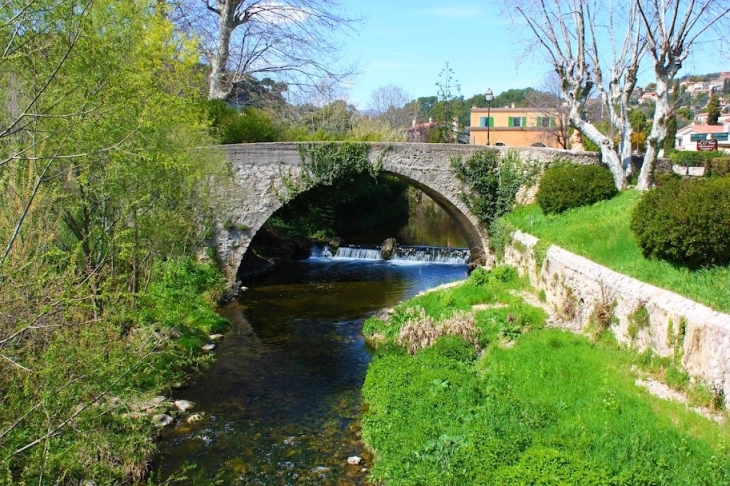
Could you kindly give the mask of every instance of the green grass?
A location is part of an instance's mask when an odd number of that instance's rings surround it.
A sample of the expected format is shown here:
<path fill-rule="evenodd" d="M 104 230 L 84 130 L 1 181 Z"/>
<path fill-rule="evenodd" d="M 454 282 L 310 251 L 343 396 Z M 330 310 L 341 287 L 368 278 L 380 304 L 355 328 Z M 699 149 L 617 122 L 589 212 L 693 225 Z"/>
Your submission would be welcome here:
<path fill-rule="evenodd" d="M 618 272 L 682 295 L 722 312 L 730 312 L 730 267 L 719 267 L 697 270 L 690 270 L 672 265 L 664 261 L 645 259 L 629 227 L 632 210 L 641 196 L 637 191 L 625 191 L 613 199 L 597 203 L 591 206 L 573 209 L 559 215 L 545 216 L 536 204 L 517 208 L 505 218 L 507 222 L 517 228 L 596 262 Z"/>
<path fill-rule="evenodd" d="M 636 366 L 652 371 L 661 367 L 661 360 L 620 349 L 609 341 L 596 343 L 565 331 L 543 328 L 544 314 L 516 300 L 508 291 L 524 287 L 517 279 L 506 282 L 490 279 L 483 285 L 469 284 L 444 291 L 435 292 L 402 304 L 388 322 L 372 319 L 365 325 L 365 335 L 388 334 L 386 341 L 380 340 L 362 392 L 368 408 L 363 420 L 363 437 L 376 456 L 370 480 L 390 485 L 472 485 L 491 484 L 532 485 L 708 485 L 730 484 L 730 457 L 727 452 L 728 429 L 686 409 L 683 405 L 658 399 L 635 385 Z M 482 301 L 507 305 L 477 311 L 481 351 L 456 336 L 441 337 L 434 345 L 410 355 L 394 342 L 403 324 L 403 307 L 423 306 L 431 317 L 445 317 L 476 302 L 481 294 Z M 497 345 L 505 342 L 504 324 L 510 315 L 524 323 L 512 346 Z"/>

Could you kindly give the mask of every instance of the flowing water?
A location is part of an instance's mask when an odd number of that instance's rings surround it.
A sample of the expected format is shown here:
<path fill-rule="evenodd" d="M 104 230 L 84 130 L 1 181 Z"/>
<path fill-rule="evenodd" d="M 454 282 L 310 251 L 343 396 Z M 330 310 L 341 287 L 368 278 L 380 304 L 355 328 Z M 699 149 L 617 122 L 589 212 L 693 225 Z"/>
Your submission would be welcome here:
<path fill-rule="evenodd" d="M 363 406 L 360 392 L 371 355 L 361 335 L 362 321 L 378 310 L 389 307 L 425 289 L 466 277 L 465 264 L 426 263 L 404 259 L 385 262 L 376 258 L 363 259 L 317 252 L 319 256 L 300 262 L 282 264 L 271 274 L 256 281 L 239 301 L 224 311 L 234 325 L 216 349 L 216 362 L 189 387 L 178 392 L 175 397 L 195 402 L 195 411 L 203 416 L 200 422 L 182 425 L 164 433 L 158 470 L 163 479 L 187 463 L 196 465 L 185 484 L 205 484 L 216 477 L 223 484 L 277 485 L 290 484 L 365 484 L 371 460 L 361 443 L 359 421 Z M 347 458 L 355 455 L 364 458 L 361 466 L 347 465 Z M 420 250 L 415 249 L 410 256 L 416 260 Z"/>

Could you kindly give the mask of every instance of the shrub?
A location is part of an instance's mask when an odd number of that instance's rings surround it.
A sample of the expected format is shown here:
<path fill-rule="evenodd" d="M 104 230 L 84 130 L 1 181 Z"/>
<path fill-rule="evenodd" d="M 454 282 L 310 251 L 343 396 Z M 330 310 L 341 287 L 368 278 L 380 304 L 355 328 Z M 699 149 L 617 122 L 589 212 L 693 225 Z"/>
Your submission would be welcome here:
<path fill-rule="evenodd" d="M 730 175 L 730 157 L 720 157 L 706 160 L 704 164 L 706 177 L 714 176 L 718 176 L 722 177 Z"/>
<path fill-rule="evenodd" d="M 707 161 L 721 157 L 725 155 L 723 151 L 675 151 L 668 155 L 673 164 L 694 167 L 700 167 L 705 165 Z"/>
<path fill-rule="evenodd" d="M 730 261 L 730 177 L 691 180 L 668 180 L 643 196 L 633 211 L 630 226 L 645 257 L 657 258 L 693 268 L 712 265 L 727 265 Z"/>
<path fill-rule="evenodd" d="M 605 168 L 595 165 L 587 165 L 581 166 L 577 165 L 559 164 L 547 169 L 542 177 L 536 197 L 537 202 L 545 214 L 560 213 L 568 209 L 589 205 L 599 201 L 613 198 L 617 193 L 611 173 Z"/>

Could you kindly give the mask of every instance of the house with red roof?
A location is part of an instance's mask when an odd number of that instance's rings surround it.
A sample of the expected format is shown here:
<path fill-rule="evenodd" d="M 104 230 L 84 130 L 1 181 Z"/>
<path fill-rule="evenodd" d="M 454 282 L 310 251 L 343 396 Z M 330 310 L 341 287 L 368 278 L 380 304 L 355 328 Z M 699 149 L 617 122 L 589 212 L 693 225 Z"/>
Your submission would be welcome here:
<path fill-rule="evenodd" d="M 677 130 L 675 148 L 678 150 L 693 151 L 697 151 L 697 142 L 701 140 L 718 140 L 718 150 L 730 151 L 730 121 L 727 121 L 721 125 L 691 124 Z"/>

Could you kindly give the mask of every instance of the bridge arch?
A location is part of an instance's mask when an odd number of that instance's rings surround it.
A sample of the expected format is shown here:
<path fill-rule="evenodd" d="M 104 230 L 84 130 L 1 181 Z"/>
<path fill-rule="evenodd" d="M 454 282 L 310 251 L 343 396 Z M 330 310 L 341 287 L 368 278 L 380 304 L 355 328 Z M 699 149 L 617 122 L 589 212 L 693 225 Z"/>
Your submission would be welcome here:
<path fill-rule="evenodd" d="M 286 204 L 282 195 L 287 194 L 286 179 L 297 180 L 300 176 L 302 162 L 298 143 L 257 143 L 221 146 L 220 149 L 231 165 L 232 181 L 214 191 L 213 206 L 216 222 L 215 242 L 217 254 L 230 282 L 235 282 L 241 261 L 256 233 L 275 212 Z M 503 151 L 507 148 L 445 144 L 396 143 L 369 143 L 368 156 L 371 163 L 380 163 L 384 172 L 392 174 L 423 191 L 445 210 L 461 227 L 468 241 L 473 258 L 485 257 L 487 250 L 488 234 L 486 228 L 464 203 L 460 195 L 466 189 L 450 164 L 453 157 L 467 158 L 475 152 L 487 150 Z M 551 162 L 559 153 L 567 153 L 553 149 L 526 147 L 521 150 L 523 159 Z M 580 163 L 597 163 L 597 158 L 591 154 L 575 155 Z"/>

